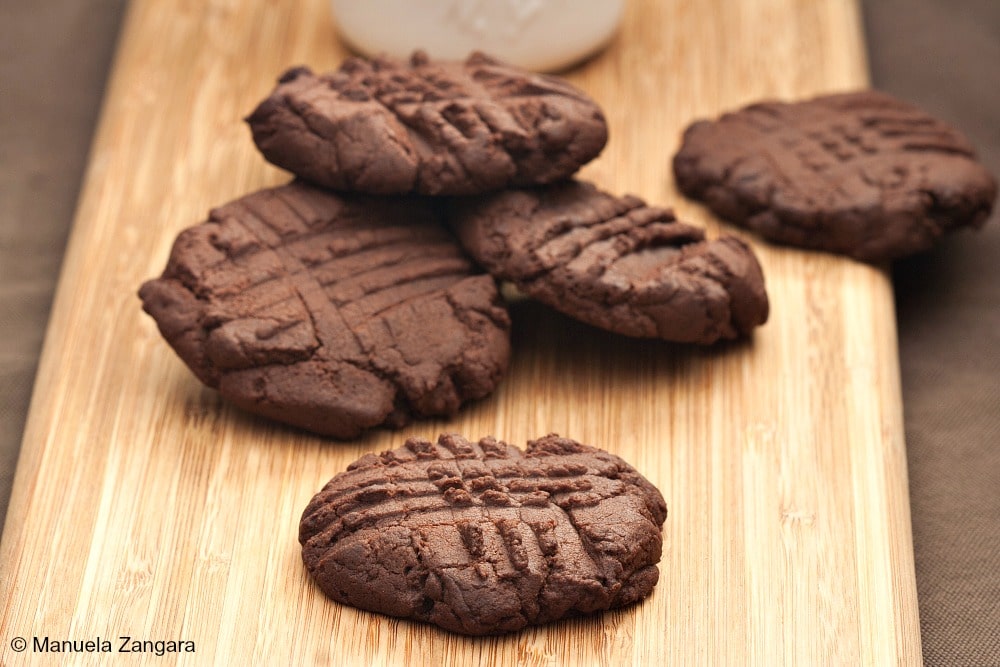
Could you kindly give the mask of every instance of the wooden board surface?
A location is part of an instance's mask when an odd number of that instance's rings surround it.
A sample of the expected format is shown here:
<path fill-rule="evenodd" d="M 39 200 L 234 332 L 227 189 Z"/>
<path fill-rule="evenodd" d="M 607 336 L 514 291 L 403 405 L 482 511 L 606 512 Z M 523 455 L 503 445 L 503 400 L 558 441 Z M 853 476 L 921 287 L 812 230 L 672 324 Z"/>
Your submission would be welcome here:
<path fill-rule="evenodd" d="M 325 71 L 346 55 L 333 34 L 326 0 L 134 0 L 126 21 L 50 324 L 0 552 L 2 664 L 64 664 L 66 655 L 33 653 L 32 637 L 76 640 L 119 637 L 195 641 L 196 654 L 112 656 L 132 663 L 181 664 L 702 664 L 707 665 L 918 664 L 920 657 L 891 285 L 884 271 L 833 257 L 774 248 L 751 238 L 766 273 L 773 314 L 751 341 L 705 349 L 623 339 L 580 325 L 526 301 L 512 306 L 515 357 L 499 392 L 446 422 L 417 422 L 401 433 L 378 432 L 355 442 L 336 443 L 242 415 L 202 388 L 164 343 L 134 294 L 142 281 L 161 272 L 173 237 L 219 203 L 288 178 L 258 158 L 241 118 L 269 91 L 280 70 L 300 62 Z M 637 607 L 498 638 L 470 639 L 336 605 L 323 597 L 303 572 L 296 536 L 299 513 L 326 480 L 364 452 L 397 446 L 407 433 L 433 438 L 442 430 L 496 435 L 517 444 L 552 431 L 609 449 L 630 461 L 660 487 L 669 505 L 660 582 L 651 598 Z M 794 97 L 866 85 L 858 7 L 847 0 L 632 0 L 618 36 L 604 53 L 566 75 L 603 105 L 610 125 L 609 147 L 582 174 L 612 192 L 634 192 L 717 234 L 725 226 L 675 192 L 669 166 L 683 127 L 692 120 L 766 96 Z M 106 654 L 75 654 L 79 664 L 112 662 Z M 15 654 L 9 644 L 16 635 L 29 639 L 28 651 Z"/>

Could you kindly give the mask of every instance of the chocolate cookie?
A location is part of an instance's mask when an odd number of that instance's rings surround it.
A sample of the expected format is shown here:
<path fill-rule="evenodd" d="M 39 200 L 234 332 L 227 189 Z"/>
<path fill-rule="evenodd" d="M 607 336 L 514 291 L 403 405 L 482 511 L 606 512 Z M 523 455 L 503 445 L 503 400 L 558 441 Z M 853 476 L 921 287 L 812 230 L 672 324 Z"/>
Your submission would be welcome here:
<path fill-rule="evenodd" d="M 997 181 L 976 159 L 973 149 L 959 132 L 918 109 L 877 91 L 866 91 L 820 97 L 799 103 L 763 102 L 713 120 L 696 122 L 685 131 L 682 145 L 673 162 L 677 185 L 687 195 L 704 201 L 718 216 L 751 229 L 774 242 L 838 253 L 877 263 L 928 249 L 947 232 L 963 226 L 980 226 L 987 218 L 997 194 Z"/>
<path fill-rule="evenodd" d="M 678 222 L 670 210 L 648 206 L 636 196 L 614 197 L 587 183 L 572 181 L 542 188 L 511 191 L 454 203 L 449 219 L 466 250 L 494 276 L 514 282 L 521 291 L 564 313 L 595 326 L 626 335 L 705 344 L 745 334 L 768 319 L 768 303 L 760 267 L 750 248 L 733 236 L 706 242 L 703 230 Z"/>
<path fill-rule="evenodd" d="M 660 528 L 667 515 L 664 499 L 654 486 L 617 456 L 552 434 L 528 444 L 526 452 L 488 436 L 474 444 L 457 435 L 441 435 L 437 444 L 410 438 L 403 447 L 377 455 L 369 453 L 332 479 L 305 509 L 299 529 L 304 563 L 323 591 L 337 601 L 363 609 L 431 623 L 454 632 L 476 635 L 503 633 L 564 618 L 629 605 L 648 596 L 657 582 L 662 543 Z"/>
<path fill-rule="evenodd" d="M 504 371 L 509 357 L 509 320 L 492 279 L 474 268 L 430 206 L 421 200 L 339 196 L 299 183 L 253 193 L 212 211 L 208 221 L 180 233 L 162 277 L 145 283 L 139 292 L 145 309 L 156 321 L 162 334 L 200 380 L 243 409 L 319 433 L 347 439 L 375 425 L 402 426 L 414 416 L 453 414 L 463 402 L 490 394 Z"/>
<path fill-rule="evenodd" d="M 477 52 L 464 62 L 434 62 L 418 51 L 408 62 L 382 58 L 371 60 L 351 57 L 335 72 L 320 76 L 303 67 L 286 71 L 273 93 L 248 117 L 254 140 L 266 159 L 312 182 L 335 189 L 381 194 L 414 193 L 441 195 L 477 194 L 510 186 L 546 183 L 564 179 L 600 153 L 607 139 L 607 125 L 594 100 L 562 80 L 509 67 Z"/>

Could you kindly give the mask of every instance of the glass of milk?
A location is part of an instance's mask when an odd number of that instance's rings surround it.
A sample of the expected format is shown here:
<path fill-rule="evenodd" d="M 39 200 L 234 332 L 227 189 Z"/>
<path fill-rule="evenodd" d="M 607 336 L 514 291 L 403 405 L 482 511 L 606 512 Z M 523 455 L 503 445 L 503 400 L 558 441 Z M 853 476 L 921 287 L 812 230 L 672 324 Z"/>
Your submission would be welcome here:
<path fill-rule="evenodd" d="M 512 64 L 539 71 L 551 71 L 565 68 L 596 52 L 610 40 L 620 21 L 625 0 L 332 0 L 334 20 L 344 40 L 354 49 L 368 55 L 382 53 L 407 58 L 415 49 L 424 49 L 432 58 L 462 59 L 472 51 L 479 50 Z"/>

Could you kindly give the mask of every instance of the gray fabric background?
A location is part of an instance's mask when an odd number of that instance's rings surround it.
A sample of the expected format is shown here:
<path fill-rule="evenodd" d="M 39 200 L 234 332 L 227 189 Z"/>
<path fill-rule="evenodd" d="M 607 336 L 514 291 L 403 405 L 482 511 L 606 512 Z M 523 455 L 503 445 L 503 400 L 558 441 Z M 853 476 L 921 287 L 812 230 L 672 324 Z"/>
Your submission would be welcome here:
<path fill-rule="evenodd" d="M 1000 280 L 1000 215 L 996 211 L 981 232 L 961 234 L 934 251 L 897 263 L 894 269 L 915 554 L 924 657 L 928 666 L 1000 667 Z M 998 0 L 869 0 L 864 4 L 873 84 L 910 101 L 964 130 L 993 174 L 1000 176 L 1000 8 Z"/>
<path fill-rule="evenodd" d="M 979 234 L 962 234 L 935 251 L 896 264 L 895 272 L 915 549 L 924 657 L 929 666 L 1000 667 L 1000 282 L 993 277 L 1000 265 L 1000 221 L 997 214 Z M 0 517 L 4 516 L 41 342 L 90 141 L 126 0 L 0 0 Z M 963 129 L 994 173 L 1000 173 L 1000 0 L 865 0 L 864 11 L 874 85 L 909 100 Z"/>
<path fill-rule="evenodd" d="M 126 0 L 0 0 L 0 517 L 5 517 L 19 446 L 44 331 L 92 135 Z"/>

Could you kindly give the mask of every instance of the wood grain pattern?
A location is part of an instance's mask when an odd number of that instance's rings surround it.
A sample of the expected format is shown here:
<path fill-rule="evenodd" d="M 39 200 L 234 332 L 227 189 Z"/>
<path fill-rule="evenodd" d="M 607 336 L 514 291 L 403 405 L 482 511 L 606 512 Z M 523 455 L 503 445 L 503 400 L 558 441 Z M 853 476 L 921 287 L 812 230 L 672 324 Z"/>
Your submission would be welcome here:
<path fill-rule="evenodd" d="M 772 319 L 748 342 L 705 349 L 621 339 L 570 321 L 528 301 L 513 304 L 515 357 L 499 392 L 447 422 L 418 422 L 402 433 L 379 432 L 352 443 L 335 443 L 243 415 L 200 386 L 162 341 L 134 294 L 143 280 L 160 273 L 176 232 L 203 219 L 209 207 L 288 178 L 259 159 L 240 120 L 268 91 L 279 72 L 295 62 L 329 70 L 345 55 L 332 33 L 326 0 L 133 0 L 127 19 L 53 311 L 0 552 L 2 664 L 63 664 L 64 656 L 11 652 L 11 637 L 188 639 L 197 642 L 194 656 L 132 656 L 131 662 L 198 664 L 702 664 L 707 665 L 918 664 L 920 660 L 892 295 L 886 272 L 843 259 L 770 247 L 751 238 L 764 266 L 772 305 Z M 517 444 L 553 431 L 622 455 L 660 487 L 669 505 L 660 582 L 653 596 L 638 607 L 498 638 L 471 639 L 342 607 L 325 599 L 306 577 L 296 539 L 298 515 L 326 480 L 364 452 L 395 447 L 407 433 L 433 438 L 444 428 L 475 437 L 491 433 Z M 866 85 L 858 11 L 854 1 L 748 0 L 632 0 L 617 38 L 604 53 L 566 75 L 605 107 L 612 135 L 606 151 L 583 174 L 611 192 L 634 192 L 655 203 L 675 204 L 680 217 L 718 232 L 723 227 L 702 208 L 676 195 L 668 164 L 687 122 L 765 96 L 794 97 Z M 78 664 L 98 664 L 108 656 L 73 655 Z"/>

